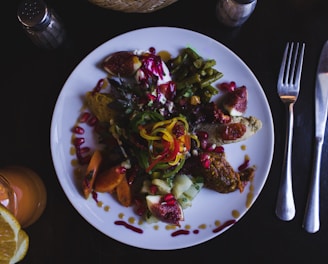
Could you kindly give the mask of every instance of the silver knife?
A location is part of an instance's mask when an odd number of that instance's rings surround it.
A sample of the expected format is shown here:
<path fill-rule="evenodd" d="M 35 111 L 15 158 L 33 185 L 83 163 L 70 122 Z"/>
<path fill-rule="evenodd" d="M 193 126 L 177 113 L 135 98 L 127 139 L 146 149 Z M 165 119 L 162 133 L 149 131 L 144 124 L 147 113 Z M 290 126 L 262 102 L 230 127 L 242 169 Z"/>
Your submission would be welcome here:
<path fill-rule="evenodd" d="M 320 227 L 319 207 L 320 177 L 320 170 L 322 146 L 324 141 L 324 137 L 327 118 L 328 104 L 328 41 L 326 41 L 322 49 L 317 70 L 315 93 L 315 130 L 314 151 L 313 167 L 309 191 L 303 223 L 303 227 L 306 231 L 310 233 L 314 233 L 318 231 Z"/>

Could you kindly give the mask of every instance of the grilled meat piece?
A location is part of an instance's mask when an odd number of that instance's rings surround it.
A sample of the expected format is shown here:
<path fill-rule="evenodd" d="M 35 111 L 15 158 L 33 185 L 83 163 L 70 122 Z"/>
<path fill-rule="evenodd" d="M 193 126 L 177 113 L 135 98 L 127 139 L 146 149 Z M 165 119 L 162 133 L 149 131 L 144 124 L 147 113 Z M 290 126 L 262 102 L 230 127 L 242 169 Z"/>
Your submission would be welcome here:
<path fill-rule="evenodd" d="M 207 132 L 208 136 L 207 142 L 211 144 L 215 144 L 218 146 L 225 144 L 233 143 L 245 140 L 252 136 L 262 128 L 262 121 L 253 116 L 247 117 L 239 116 L 235 116 L 231 117 L 231 121 L 223 124 L 219 123 L 201 123 L 196 126 L 195 132 L 203 131 Z"/>
<path fill-rule="evenodd" d="M 253 179 L 255 172 L 255 167 L 248 167 L 241 171 L 235 171 L 226 159 L 225 153 L 207 152 L 209 153 L 205 153 L 209 158 L 210 164 L 208 169 L 201 165 L 199 161 L 197 163 L 197 158 L 192 158 L 186 162 L 186 166 L 190 166 L 195 175 L 202 175 L 204 179 L 204 187 L 208 188 L 220 193 L 229 193 L 238 190 L 243 193 L 244 188 L 247 184 L 247 183 Z"/>

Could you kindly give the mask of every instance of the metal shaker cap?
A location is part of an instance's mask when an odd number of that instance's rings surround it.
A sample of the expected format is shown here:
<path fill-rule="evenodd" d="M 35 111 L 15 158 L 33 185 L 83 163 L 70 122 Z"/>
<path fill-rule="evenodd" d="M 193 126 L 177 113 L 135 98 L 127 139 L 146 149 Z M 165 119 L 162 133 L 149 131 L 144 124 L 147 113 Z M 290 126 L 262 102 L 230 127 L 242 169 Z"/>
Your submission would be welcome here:
<path fill-rule="evenodd" d="M 39 30 L 47 26 L 50 22 L 50 18 L 49 11 L 46 4 L 41 0 L 25 0 L 20 3 L 20 4 L 18 8 L 17 15 L 18 19 L 22 24 L 22 25 L 31 29 L 38 30 Z"/>

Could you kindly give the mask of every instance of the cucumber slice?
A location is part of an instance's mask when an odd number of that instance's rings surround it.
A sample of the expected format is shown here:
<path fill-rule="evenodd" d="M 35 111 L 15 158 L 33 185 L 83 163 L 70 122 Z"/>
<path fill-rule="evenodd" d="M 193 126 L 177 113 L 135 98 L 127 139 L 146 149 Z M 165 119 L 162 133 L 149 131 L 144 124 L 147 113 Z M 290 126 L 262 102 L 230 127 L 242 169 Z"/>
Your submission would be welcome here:
<path fill-rule="evenodd" d="M 192 203 L 190 199 L 189 199 L 183 192 L 177 200 L 182 208 L 182 209 L 186 209 L 187 207 L 191 207 Z"/>
<path fill-rule="evenodd" d="M 193 200 L 197 195 L 199 193 L 203 186 L 203 183 L 195 183 L 191 185 L 183 194 L 189 198 L 191 200 Z"/>
<path fill-rule="evenodd" d="M 182 193 L 189 189 L 190 187 L 193 183 L 191 179 L 188 175 L 182 174 L 176 175 L 173 181 L 172 193 L 175 197 L 177 200 L 182 194 Z"/>
<path fill-rule="evenodd" d="M 166 194 L 171 192 L 171 186 L 165 181 L 157 178 L 152 180 L 152 184 L 156 185 L 158 188 L 159 194 Z"/>

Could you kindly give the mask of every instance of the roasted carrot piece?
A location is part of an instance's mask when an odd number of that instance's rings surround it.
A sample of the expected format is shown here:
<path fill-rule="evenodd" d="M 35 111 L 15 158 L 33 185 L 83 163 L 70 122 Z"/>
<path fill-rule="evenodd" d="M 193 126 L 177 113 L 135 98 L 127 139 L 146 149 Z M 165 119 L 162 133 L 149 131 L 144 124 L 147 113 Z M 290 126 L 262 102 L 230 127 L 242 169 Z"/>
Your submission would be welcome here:
<path fill-rule="evenodd" d="M 82 183 L 83 193 L 85 198 L 87 199 L 92 191 L 93 189 L 93 185 L 99 168 L 102 161 L 102 155 L 100 151 L 96 149 L 92 156 L 88 165 L 85 176 L 84 177 Z"/>
<path fill-rule="evenodd" d="M 127 207 L 131 206 L 132 200 L 131 188 L 130 187 L 126 178 L 125 176 L 117 187 L 116 190 L 118 200 L 122 205 Z"/>
<path fill-rule="evenodd" d="M 115 166 L 105 170 L 98 175 L 97 176 L 95 180 L 94 189 L 97 192 L 106 192 L 113 193 L 114 190 L 119 184 L 125 176 L 125 170 L 122 170 L 122 166 L 120 165 L 116 165 L 118 166 Z"/>

